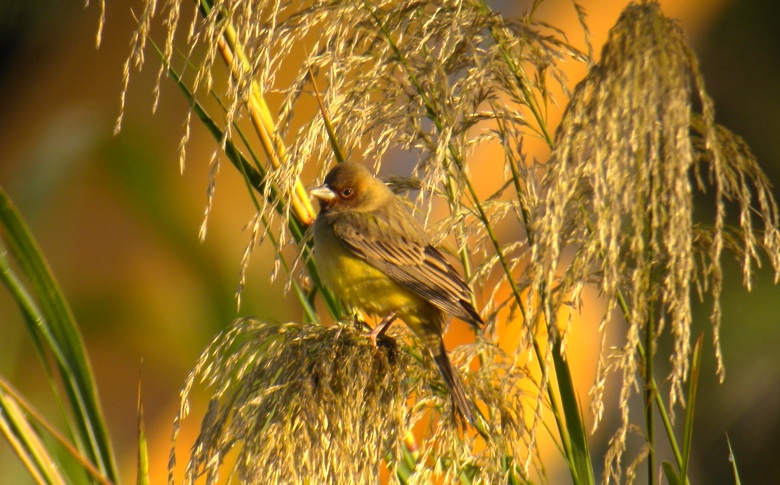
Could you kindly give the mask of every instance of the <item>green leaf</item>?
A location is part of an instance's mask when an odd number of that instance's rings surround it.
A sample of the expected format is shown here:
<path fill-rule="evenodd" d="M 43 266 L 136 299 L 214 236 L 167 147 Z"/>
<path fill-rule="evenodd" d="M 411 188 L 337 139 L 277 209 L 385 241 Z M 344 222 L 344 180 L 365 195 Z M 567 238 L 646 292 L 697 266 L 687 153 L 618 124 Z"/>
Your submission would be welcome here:
<path fill-rule="evenodd" d="M 82 338 L 72 313 L 59 288 L 50 269 L 25 223 L 5 191 L 0 188 L 0 231 L 4 238 L 7 249 L 0 247 L 0 277 L 16 301 L 24 317 L 29 333 L 38 346 L 53 354 L 65 394 L 63 401 L 69 403 L 70 408 L 66 413 L 76 444 L 84 455 L 110 480 L 116 482 L 117 475 L 113 452 L 98 397 L 94 378 Z M 41 351 L 42 364 L 52 376 L 49 362 Z M 59 400 L 61 391 L 56 385 L 53 389 Z M 18 266 L 20 277 L 11 264 L 11 260 Z"/>
<path fill-rule="evenodd" d="M 29 465 L 31 456 L 26 452 L 19 453 L 23 449 L 18 447 L 20 442 L 30 442 L 24 449 L 32 449 L 41 434 L 38 430 L 43 430 L 61 446 L 63 451 L 73 458 L 85 472 L 102 485 L 110 485 L 114 482 L 109 481 L 74 445 L 32 407 L 10 384 L 0 377 L 0 410 L 0 424 L 9 442 L 25 465 Z M 37 452 L 47 469 L 55 467 L 53 456 L 60 456 L 60 449 L 55 453 L 50 453 L 54 448 L 47 444 L 46 449 Z M 37 471 L 27 467 L 35 479 L 39 475 Z M 19 435 L 9 433 L 9 430 L 14 431 Z"/>
<path fill-rule="evenodd" d="M 193 111 L 216 141 L 224 145 L 224 152 L 230 161 L 240 172 L 248 185 L 261 194 L 265 194 L 266 174 L 262 171 L 262 166 L 258 162 L 253 166 L 240 151 L 232 139 L 226 138 L 224 132 L 196 99 L 188 87 L 184 83 L 180 76 L 170 65 L 166 64 L 167 71 L 185 97 Z M 305 258 L 307 271 L 312 282 L 322 296 L 327 308 L 334 319 L 340 319 L 344 313 L 339 303 L 333 294 L 321 281 L 313 258 Z M 288 229 L 297 243 L 311 245 L 310 241 L 305 242 L 307 227 L 291 213 L 289 220 Z M 304 292 L 296 288 L 296 293 L 308 316 L 313 322 L 318 320 Z M 283 214 L 287 212 L 282 200 L 277 194 L 275 187 L 271 187 L 268 202 L 274 205 L 278 213 Z M 163 62 L 165 62 L 164 57 L 156 45 L 152 44 Z M 243 137 L 242 131 L 237 131 L 247 147 L 251 146 Z M 257 162 L 257 156 L 252 152 L 253 159 Z"/>
<path fill-rule="evenodd" d="M 662 461 L 662 466 L 669 485 L 682 485 L 682 481 L 676 471 L 672 463 L 666 461 Z"/>
<path fill-rule="evenodd" d="M 137 409 L 138 415 L 138 453 L 137 476 L 137 485 L 150 485 L 149 472 L 148 444 L 145 432 L 145 424 L 143 407 L 141 383 L 139 378 Z"/>
<path fill-rule="evenodd" d="M 703 335 L 700 335 L 694 347 L 692 357 L 692 364 L 688 390 L 688 399 L 684 429 L 683 451 L 682 456 L 683 460 L 680 469 L 680 477 L 687 482 L 687 473 L 690 457 L 690 451 L 692 442 L 694 415 L 695 417 L 695 408 L 698 380 L 701 367 L 701 351 L 703 343 Z"/>
<path fill-rule="evenodd" d="M 568 363 L 561 353 L 560 341 L 556 343 L 552 353 L 565 424 L 571 448 L 568 458 L 570 468 L 574 482 L 578 484 L 596 484 L 587 442 L 587 434 L 582 417 L 581 407 L 574 388 Z"/>
<path fill-rule="evenodd" d="M 727 434 L 726 436 L 729 452 L 729 460 L 732 465 L 735 482 L 736 485 L 741 485 L 741 480 L 739 474 L 738 469 L 731 444 Z"/>
<path fill-rule="evenodd" d="M 396 477 L 399 483 L 403 485 L 408 484 L 414 474 L 417 464 L 417 457 L 416 453 L 412 448 L 413 442 L 405 440 L 401 448 L 402 453 L 400 462 L 396 464 Z"/>
<path fill-rule="evenodd" d="M 56 460 L 32 425 L 27 419 L 24 413 L 14 398 L 0 387 L 0 430 L 5 436 L 12 449 L 22 462 L 36 483 L 55 484 L 63 484 L 67 483 L 61 474 Z"/>

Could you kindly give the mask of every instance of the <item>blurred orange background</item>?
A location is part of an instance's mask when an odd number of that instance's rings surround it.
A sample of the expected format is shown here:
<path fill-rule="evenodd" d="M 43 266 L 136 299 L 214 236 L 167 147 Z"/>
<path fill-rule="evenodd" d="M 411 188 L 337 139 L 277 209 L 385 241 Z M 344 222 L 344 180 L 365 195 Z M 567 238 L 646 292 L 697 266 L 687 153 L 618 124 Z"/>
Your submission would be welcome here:
<path fill-rule="evenodd" d="M 140 12 L 139 1 L 108 1 L 102 47 L 94 49 L 99 13 L 96 4 L 84 10 L 78 2 L 12 0 L 0 7 L 0 184 L 8 192 L 33 230 L 76 315 L 87 343 L 124 481 L 135 481 L 137 386 L 142 381 L 151 459 L 152 484 L 165 482 L 173 419 L 178 409 L 180 387 L 202 348 L 215 333 L 241 314 L 279 320 L 299 320 L 301 315 L 292 295 L 283 295 L 284 278 L 269 284 L 273 260 L 268 246 L 255 251 L 239 313 L 235 301 L 241 257 L 250 236 L 244 227 L 255 213 L 241 177 L 227 163 L 218 175 L 215 202 L 204 243 L 197 240 L 206 200 L 209 164 L 216 142 L 194 121 L 185 173 L 180 175 L 177 152 L 187 103 L 170 80 L 163 80 L 160 107 L 152 116 L 152 91 L 158 63 L 151 59 L 146 69 L 131 80 L 122 133 L 111 135 L 119 107 L 121 74 L 134 24 L 131 9 Z M 715 376 L 707 308 L 699 312 L 706 343 L 693 443 L 692 483 L 731 483 L 725 432 L 731 440 L 745 483 L 766 483 L 768 478 L 780 476 L 780 464 L 774 459 L 780 428 L 780 291 L 767 271 L 760 273 L 750 295 L 741 286 L 737 266 L 728 261 L 722 334 L 727 380 L 720 386 Z M 714 97 L 718 121 L 744 137 L 775 186 L 780 182 L 780 115 L 780 34 L 775 25 L 780 16 L 780 4 L 774 0 L 661 0 L 665 15 L 678 19 L 700 59 L 710 95 Z M 15 305 L 6 292 L 0 291 L 3 337 L 0 346 L 0 372 L 55 421 L 59 414 Z M 593 322 L 583 321 L 570 339 L 579 391 L 584 400 L 593 379 L 596 343 Z M 596 54 L 627 1 L 583 0 Z M 548 0 L 539 11 L 548 22 L 563 29 L 576 46 L 583 36 L 568 0 Z M 0 483 L 26 483 L 31 480 L 5 443 L 0 441 Z M 597 432 L 591 452 L 603 457 L 606 434 Z M 524 2 L 504 1 L 494 5 L 508 16 Z M 580 65 L 569 73 L 572 87 L 585 73 Z M 197 430 L 190 427 L 180 439 L 190 443 Z M 384 161 L 383 174 L 394 173 L 392 161 Z M 201 403 L 188 423 L 197 427 Z M 565 477 L 565 470 L 551 471 L 552 477 Z M 551 114 L 552 127 L 560 114 Z"/>

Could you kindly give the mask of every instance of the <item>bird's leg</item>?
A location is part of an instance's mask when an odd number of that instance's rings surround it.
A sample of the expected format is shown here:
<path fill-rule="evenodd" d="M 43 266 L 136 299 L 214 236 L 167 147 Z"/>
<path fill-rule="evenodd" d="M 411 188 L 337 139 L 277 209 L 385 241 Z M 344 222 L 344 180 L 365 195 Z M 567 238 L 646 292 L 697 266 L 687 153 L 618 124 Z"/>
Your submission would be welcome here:
<path fill-rule="evenodd" d="M 396 311 L 393 311 L 384 318 L 372 331 L 368 333 L 368 336 L 372 341 L 376 348 L 376 343 L 379 338 L 382 337 L 391 324 L 394 322 L 397 317 Z"/>

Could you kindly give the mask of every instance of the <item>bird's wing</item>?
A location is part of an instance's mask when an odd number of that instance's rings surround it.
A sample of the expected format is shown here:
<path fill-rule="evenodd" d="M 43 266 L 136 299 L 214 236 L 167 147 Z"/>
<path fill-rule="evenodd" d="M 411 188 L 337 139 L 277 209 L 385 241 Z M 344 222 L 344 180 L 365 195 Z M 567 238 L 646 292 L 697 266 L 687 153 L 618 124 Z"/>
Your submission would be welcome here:
<path fill-rule="evenodd" d="M 393 280 L 403 285 L 445 312 L 478 327 L 484 322 L 470 303 L 471 292 L 461 277 L 438 250 L 428 243 L 427 236 L 414 218 L 405 209 L 401 211 L 383 211 L 376 213 L 356 212 L 341 214 L 333 224 L 334 232 L 339 239 L 349 250 L 389 276 Z M 399 214 L 391 222 L 388 213 Z"/>

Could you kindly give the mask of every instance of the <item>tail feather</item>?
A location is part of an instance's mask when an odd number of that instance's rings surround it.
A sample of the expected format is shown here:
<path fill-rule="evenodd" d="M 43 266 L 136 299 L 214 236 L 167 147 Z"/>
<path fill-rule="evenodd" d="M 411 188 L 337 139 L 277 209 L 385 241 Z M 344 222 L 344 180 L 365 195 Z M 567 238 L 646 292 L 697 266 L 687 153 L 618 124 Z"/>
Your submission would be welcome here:
<path fill-rule="evenodd" d="M 467 398 L 462 381 L 453 367 L 446 353 L 443 342 L 441 342 L 438 353 L 433 353 L 433 357 L 436 364 L 446 385 L 449 389 L 457 410 L 469 423 L 472 427 L 476 427 L 476 421 L 472 402 Z"/>

